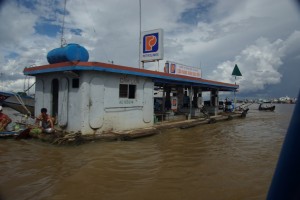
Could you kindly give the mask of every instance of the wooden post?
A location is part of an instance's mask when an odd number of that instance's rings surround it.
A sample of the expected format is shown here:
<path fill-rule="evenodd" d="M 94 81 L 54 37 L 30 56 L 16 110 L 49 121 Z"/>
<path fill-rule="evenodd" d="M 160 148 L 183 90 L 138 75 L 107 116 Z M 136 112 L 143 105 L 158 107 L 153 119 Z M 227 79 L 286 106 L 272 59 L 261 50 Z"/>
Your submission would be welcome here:
<path fill-rule="evenodd" d="M 190 99 L 189 106 L 189 111 L 188 120 L 192 119 L 191 118 L 192 112 L 192 85 L 190 86 L 189 97 L 189 101 Z"/>

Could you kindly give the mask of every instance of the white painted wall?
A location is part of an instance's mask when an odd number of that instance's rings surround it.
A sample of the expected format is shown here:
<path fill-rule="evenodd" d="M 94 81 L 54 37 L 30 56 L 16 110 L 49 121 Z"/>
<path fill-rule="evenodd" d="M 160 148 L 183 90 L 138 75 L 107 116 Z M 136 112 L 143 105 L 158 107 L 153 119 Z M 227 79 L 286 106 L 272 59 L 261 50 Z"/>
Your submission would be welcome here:
<path fill-rule="evenodd" d="M 81 76 L 82 83 L 81 87 L 82 97 L 82 106 L 83 110 L 82 115 L 82 127 L 81 132 L 84 134 L 89 134 L 95 131 L 99 133 L 106 131 L 117 131 L 138 128 L 148 127 L 153 125 L 153 83 L 146 78 L 139 77 L 120 74 L 87 72 Z M 135 99 L 119 98 L 119 83 L 126 84 L 132 84 L 136 85 L 136 92 Z M 146 87 L 146 90 L 151 90 L 151 96 L 145 96 L 148 98 L 145 102 L 144 95 L 144 89 L 145 81 L 149 82 Z M 92 79 L 92 83 L 95 78 L 103 80 L 101 84 L 98 80 L 99 85 L 96 87 L 89 84 Z M 93 128 L 96 120 L 101 121 L 102 125 L 97 128 Z M 104 97 L 103 102 L 99 101 L 100 96 L 94 94 L 97 93 L 103 93 Z M 145 122 L 143 119 L 145 115 L 150 119 Z M 146 107 L 151 106 L 151 109 L 143 109 L 146 103 Z M 98 108 L 103 106 L 103 110 L 94 111 Z M 94 104 L 97 104 L 97 100 L 100 106 L 94 107 Z M 96 112 L 98 112 L 98 117 L 96 113 Z"/>
<path fill-rule="evenodd" d="M 79 92 L 79 88 L 72 88 L 72 79 L 61 72 L 57 73 L 53 73 L 45 75 L 40 75 L 36 76 L 36 80 L 37 80 L 36 84 L 35 101 L 35 116 L 38 116 L 40 113 L 40 109 L 44 107 L 48 109 L 48 114 L 52 113 L 52 79 L 58 79 L 59 83 L 59 106 L 58 114 L 63 118 L 57 120 L 69 131 L 76 131 L 81 129 L 81 125 L 77 122 L 80 121 L 80 107 L 81 97 Z M 65 96 L 66 94 L 64 85 L 67 80 L 68 84 L 68 93 L 67 97 Z M 66 98 L 68 98 L 68 104 L 63 103 Z M 61 112 L 69 112 L 66 114 Z M 68 119 L 63 119 L 65 117 Z"/>
<path fill-rule="evenodd" d="M 51 104 L 52 100 L 52 96 L 50 95 L 51 87 L 51 83 L 52 79 L 51 78 L 44 75 L 41 75 L 36 77 L 36 81 L 35 104 L 35 116 L 38 116 L 40 113 L 41 108 L 45 107 L 48 111 L 48 114 L 51 113 L 52 106 Z"/>
<path fill-rule="evenodd" d="M 81 130 L 82 125 L 81 124 L 81 105 L 82 101 L 81 88 L 73 88 L 72 85 L 72 80 L 73 79 L 69 78 L 69 92 L 68 112 L 68 122 L 67 127 L 66 127 L 68 131 L 72 131 L 77 132 L 75 131 Z M 81 76 L 80 72 L 79 75 L 80 76 Z"/>
<path fill-rule="evenodd" d="M 72 78 L 61 72 L 57 73 L 50 73 L 46 75 L 38 75 L 36 78 L 40 86 L 36 85 L 36 107 L 35 116 L 39 114 L 42 107 L 48 108 L 48 113 L 52 113 L 52 80 L 55 78 L 59 80 L 60 95 L 59 100 L 59 114 L 62 110 L 69 113 L 59 115 L 68 118 L 59 121 L 65 124 L 65 130 L 71 132 L 81 131 L 84 134 L 102 133 L 110 130 L 118 131 L 138 128 L 149 127 L 153 125 L 153 92 L 154 84 L 151 79 L 130 75 L 90 71 L 83 71 L 79 73 L 80 79 L 79 88 L 72 88 Z M 132 84 L 136 85 L 136 94 L 134 99 L 123 98 L 119 98 L 119 83 L 126 84 Z M 64 87 L 61 87 L 61 84 L 65 85 L 66 80 L 69 84 L 68 95 L 68 103 L 63 103 L 68 107 L 61 106 L 63 98 L 62 95 L 66 95 Z"/>
<path fill-rule="evenodd" d="M 41 108 L 45 107 L 44 106 L 44 93 L 43 95 L 44 87 L 44 81 L 41 79 L 39 79 L 37 78 L 35 86 L 35 111 L 34 115 L 37 116 L 39 115 Z"/>

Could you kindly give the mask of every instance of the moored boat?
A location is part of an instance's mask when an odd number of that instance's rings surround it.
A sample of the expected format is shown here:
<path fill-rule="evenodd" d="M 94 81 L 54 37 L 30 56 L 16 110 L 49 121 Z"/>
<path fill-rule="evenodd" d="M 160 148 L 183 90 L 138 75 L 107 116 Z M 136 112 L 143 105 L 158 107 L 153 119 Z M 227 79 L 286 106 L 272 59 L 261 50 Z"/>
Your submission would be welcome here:
<path fill-rule="evenodd" d="M 15 137 L 19 135 L 20 131 L 1 131 L 0 134 L 0 138 L 11 138 Z"/>
<path fill-rule="evenodd" d="M 11 108 L 23 114 L 29 115 L 33 115 L 34 113 L 34 109 L 35 99 L 31 96 L 27 95 L 27 94 L 22 92 L 18 93 L 12 92 L 6 92 L 0 91 L 0 103 L 4 106 L 10 107 Z"/>

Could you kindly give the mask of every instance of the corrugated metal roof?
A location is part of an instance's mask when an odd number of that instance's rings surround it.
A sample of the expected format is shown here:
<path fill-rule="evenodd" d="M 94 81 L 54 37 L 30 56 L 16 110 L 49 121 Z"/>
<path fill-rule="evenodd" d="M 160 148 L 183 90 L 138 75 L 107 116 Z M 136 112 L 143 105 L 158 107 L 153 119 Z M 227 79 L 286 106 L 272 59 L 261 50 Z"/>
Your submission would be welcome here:
<path fill-rule="evenodd" d="M 41 74 L 58 72 L 65 71 L 98 71 L 114 73 L 133 75 L 152 78 L 153 82 L 157 84 L 169 84 L 180 85 L 197 86 L 210 89 L 217 89 L 221 91 L 233 91 L 238 89 L 238 85 L 221 82 L 215 81 L 199 78 L 180 75 L 166 73 L 164 72 L 153 71 L 149 70 L 123 66 L 105 63 L 95 62 L 63 62 L 65 63 L 52 64 L 27 68 L 24 69 L 23 73 L 26 75 L 31 75 L 33 76 Z"/>

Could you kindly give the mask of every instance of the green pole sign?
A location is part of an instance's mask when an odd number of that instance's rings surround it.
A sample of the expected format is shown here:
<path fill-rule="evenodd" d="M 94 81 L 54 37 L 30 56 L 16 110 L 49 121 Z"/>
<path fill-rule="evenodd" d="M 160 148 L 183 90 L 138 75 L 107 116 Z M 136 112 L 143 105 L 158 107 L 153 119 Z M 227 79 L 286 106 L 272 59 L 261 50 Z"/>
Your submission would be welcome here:
<path fill-rule="evenodd" d="M 236 84 L 236 77 L 238 76 L 242 76 L 242 75 L 236 63 L 235 66 L 233 70 L 232 75 L 235 76 L 235 86 Z M 234 109 L 236 108 L 236 91 L 234 91 L 234 104 L 235 108 Z"/>
<path fill-rule="evenodd" d="M 235 66 L 233 70 L 232 75 L 237 76 L 242 76 L 242 75 L 236 63 Z"/>

